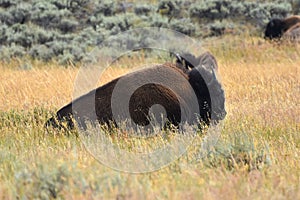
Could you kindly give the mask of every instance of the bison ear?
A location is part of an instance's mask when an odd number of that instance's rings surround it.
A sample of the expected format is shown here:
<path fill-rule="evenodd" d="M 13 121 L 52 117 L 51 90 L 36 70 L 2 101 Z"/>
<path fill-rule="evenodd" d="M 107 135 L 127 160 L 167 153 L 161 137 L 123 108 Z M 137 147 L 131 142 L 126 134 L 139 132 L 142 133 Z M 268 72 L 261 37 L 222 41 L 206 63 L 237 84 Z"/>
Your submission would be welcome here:
<path fill-rule="evenodd" d="M 214 56 L 209 52 L 206 52 L 204 53 L 197 58 L 200 60 L 200 66 L 204 66 L 207 69 L 214 70 L 218 70 L 218 65 L 216 60 Z"/>

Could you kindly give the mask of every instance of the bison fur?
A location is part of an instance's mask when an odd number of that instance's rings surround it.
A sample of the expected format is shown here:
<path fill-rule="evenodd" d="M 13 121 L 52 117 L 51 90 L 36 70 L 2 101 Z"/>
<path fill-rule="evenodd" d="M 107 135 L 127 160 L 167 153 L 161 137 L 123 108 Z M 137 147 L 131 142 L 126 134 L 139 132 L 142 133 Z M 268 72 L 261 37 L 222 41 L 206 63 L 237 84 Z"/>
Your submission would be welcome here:
<path fill-rule="evenodd" d="M 80 128 L 86 129 L 86 120 L 95 120 L 102 125 L 108 125 L 109 128 L 112 123 L 115 125 L 116 120 L 112 110 L 112 98 L 115 86 L 119 81 L 123 79 L 127 80 L 125 88 L 128 88 L 136 84 L 134 80 L 138 77 L 147 78 L 149 74 L 154 73 L 158 79 L 171 80 L 171 84 L 182 89 L 184 98 L 189 98 L 193 92 L 197 98 L 198 110 L 191 110 L 191 112 L 196 112 L 197 118 L 188 118 L 186 123 L 193 124 L 201 122 L 209 125 L 213 117 L 216 122 L 225 118 L 226 113 L 225 106 L 225 97 L 223 88 L 216 74 L 218 69 L 217 62 L 213 55 L 207 52 L 198 57 L 188 54 L 177 55 L 177 60 L 176 64 L 170 63 L 161 64 L 143 69 L 120 77 L 76 99 L 65 106 L 58 110 L 55 116 L 51 118 L 46 122 L 46 126 L 61 127 L 63 123 L 68 128 L 74 128 L 76 122 Z M 181 112 L 180 97 L 167 87 L 154 83 L 150 83 L 142 86 L 135 90 L 130 98 L 129 105 L 130 118 L 138 125 L 145 126 L 149 124 L 149 111 L 153 105 L 160 105 L 165 109 L 168 122 L 177 126 L 181 121 Z M 77 118 L 73 119 L 74 115 L 74 108 L 81 111 L 81 119 Z M 178 75 L 184 79 L 187 85 L 183 83 L 182 79 L 172 78 L 172 74 Z M 188 85 L 193 91 L 186 89 Z M 122 105 L 119 109 L 123 109 Z"/>
<path fill-rule="evenodd" d="M 283 37 L 289 38 L 292 39 L 296 37 L 298 35 L 300 35 L 299 31 L 300 21 L 300 16 L 293 16 L 283 19 L 273 19 L 267 24 L 264 37 L 266 39 L 277 40 Z"/>

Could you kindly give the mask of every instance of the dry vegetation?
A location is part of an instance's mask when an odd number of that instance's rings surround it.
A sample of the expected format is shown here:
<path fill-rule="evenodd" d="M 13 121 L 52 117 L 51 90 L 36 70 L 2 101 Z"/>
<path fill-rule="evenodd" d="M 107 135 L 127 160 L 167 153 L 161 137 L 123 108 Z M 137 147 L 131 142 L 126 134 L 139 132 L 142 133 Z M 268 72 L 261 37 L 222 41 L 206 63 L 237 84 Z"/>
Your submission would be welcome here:
<path fill-rule="evenodd" d="M 65 68 L 57 67 L 55 63 L 32 62 L 33 69 L 21 70 L 17 68 L 23 62 L 16 60 L 9 63 L 1 63 L 0 88 L 0 198 L 7 199 L 39 198 L 44 199 L 59 197 L 69 199 L 206 199 L 300 199 L 300 118 L 300 86 L 299 82 L 300 59 L 299 46 L 288 44 L 280 45 L 270 44 L 257 38 L 224 37 L 224 38 L 208 41 L 205 47 L 213 52 L 219 63 L 219 69 L 226 93 L 228 115 L 219 142 L 212 153 L 199 161 L 189 153 L 167 167 L 155 172 L 146 174 L 128 174 L 115 171 L 100 164 L 88 153 L 78 139 L 73 134 L 46 134 L 42 124 L 54 111 L 71 100 L 73 84 L 78 68 L 70 67 Z M 129 71 L 128 66 L 137 65 L 143 60 L 128 60 L 123 63 L 121 68 L 109 68 L 103 76 L 103 83 Z M 194 153 L 197 149 L 197 143 L 188 150 Z"/>

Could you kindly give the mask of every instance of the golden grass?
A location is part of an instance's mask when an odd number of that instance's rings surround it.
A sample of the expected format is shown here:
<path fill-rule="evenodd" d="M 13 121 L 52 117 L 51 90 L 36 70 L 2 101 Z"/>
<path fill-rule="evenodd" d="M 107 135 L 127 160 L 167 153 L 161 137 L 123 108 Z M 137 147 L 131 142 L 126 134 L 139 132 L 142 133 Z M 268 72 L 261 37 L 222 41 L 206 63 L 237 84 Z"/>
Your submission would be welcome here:
<path fill-rule="evenodd" d="M 50 67 L 48 68 L 44 66 L 40 67 L 39 65 L 30 70 L 18 70 L 9 68 L 2 64 L 0 67 L 1 71 L 0 78 L 1 82 L 0 93 L 1 94 L 0 101 L 1 102 L 0 109 L 6 111 L 12 109 L 16 109 L 21 110 L 32 109 L 35 107 L 39 107 L 58 108 L 71 101 L 72 99 L 74 82 L 78 72 L 78 68 L 70 67 L 66 68 L 60 67 Z M 109 68 L 101 78 L 101 81 L 106 82 L 126 73 L 129 69 L 118 70 Z M 44 63 L 40 63 L 41 66 Z"/>
<path fill-rule="evenodd" d="M 74 83 L 77 77 L 79 71 L 79 67 L 75 67 L 71 64 L 65 67 L 61 66 L 54 62 L 50 63 L 45 63 L 37 61 L 32 61 L 33 68 L 27 70 L 19 69 L 23 62 L 19 60 L 13 60 L 9 63 L 5 62 L 0 63 L 0 68 L 1 72 L 0 77 L 1 84 L 0 89 L 0 110 L 7 111 L 11 109 L 23 110 L 32 109 L 35 107 L 58 108 L 71 101 L 73 97 L 74 87 Z M 123 59 L 112 64 L 113 65 L 104 70 L 95 86 L 91 87 L 92 88 L 102 85 L 120 76 L 146 65 L 149 61 L 143 58 L 137 58 L 133 59 L 127 58 L 123 58 Z"/>
<path fill-rule="evenodd" d="M 73 84 L 79 69 L 71 66 L 65 68 L 55 66 L 57 64 L 34 62 L 31 70 L 18 70 L 19 61 L 0 64 L 0 166 L 0 199 L 53 197 L 50 191 L 55 188 L 55 193 L 59 198 L 72 199 L 217 199 L 300 199 L 300 167 L 299 163 L 300 147 L 300 89 L 299 80 L 300 60 L 299 47 L 292 45 L 276 45 L 265 42 L 257 38 L 226 37 L 207 42 L 204 46 L 215 55 L 219 63 L 219 70 L 226 93 L 226 104 L 228 113 L 219 143 L 210 157 L 195 162 L 193 154 L 198 145 L 192 146 L 187 154 L 167 167 L 155 172 L 146 174 L 130 174 L 118 172 L 99 164 L 85 149 L 83 144 L 73 135 L 50 135 L 44 134 L 43 124 L 49 115 L 49 111 L 55 111 L 72 99 Z M 143 58 L 125 59 L 111 68 L 107 69 L 101 78 L 101 84 L 121 75 L 146 62 Z"/>
<path fill-rule="evenodd" d="M 254 40 L 245 42 L 235 38 L 235 40 L 229 39 L 230 45 L 226 43 L 226 38 L 209 44 L 205 47 L 211 50 L 215 55 L 219 63 L 219 70 L 226 93 L 227 106 L 229 111 L 229 115 L 236 116 L 240 113 L 245 116 L 269 123 L 277 123 L 289 124 L 296 118 L 299 124 L 300 110 L 295 108 L 299 102 L 299 69 L 300 63 L 299 54 L 296 49 L 264 43 Z M 12 109 L 22 110 L 31 109 L 35 107 L 59 108 L 72 100 L 74 82 L 78 72 L 78 68 L 73 67 L 59 68 L 55 64 L 46 64 L 37 62 L 32 70 L 16 70 L 16 63 L 11 63 L 9 67 L 4 63 L 0 64 L 1 73 L 0 76 L 1 83 L 0 92 L 0 110 L 6 111 Z M 101 76 L 101 85 L 134 69 L 146 63 L 144 59 L 134 59 L 126 58 L 106 70 Z"/>

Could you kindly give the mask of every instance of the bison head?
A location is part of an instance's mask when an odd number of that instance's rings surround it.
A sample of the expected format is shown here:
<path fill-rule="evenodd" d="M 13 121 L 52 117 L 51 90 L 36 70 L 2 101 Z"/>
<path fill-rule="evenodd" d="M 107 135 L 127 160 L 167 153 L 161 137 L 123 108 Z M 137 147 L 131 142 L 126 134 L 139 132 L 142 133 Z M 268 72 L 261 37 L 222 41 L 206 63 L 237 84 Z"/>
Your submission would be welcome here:
<path fill-rule="evenodd" d="M 199 103 L 200 109 L 204 107 L 205 105 L 208 115 L 201 115 L 201 119 L 202 119 L 207 123 L 211 120 L 218 121 L 223 120 L 226 115 L 225 104 L 225 97 L 224 90 L 218 77 L 218 65 L 216 59 L 211 53 L 207 52 L 197 57 L 189 53 L 182 54 L 181 56 L 177 56 L 177 64 L 182 68 L 191 69 L 186 72 L 188 75 L 190 84 L 191 84 L 197 96 Z"/>
<path fill-rule="evenodd" d="M 264 38 L 267 39 L 277 39 L 281 37 L 284 31 L 285 25 L 284 21 L 280 19 L 272 19 L 267 25 L 266 27 L 265 34 Z"/>

